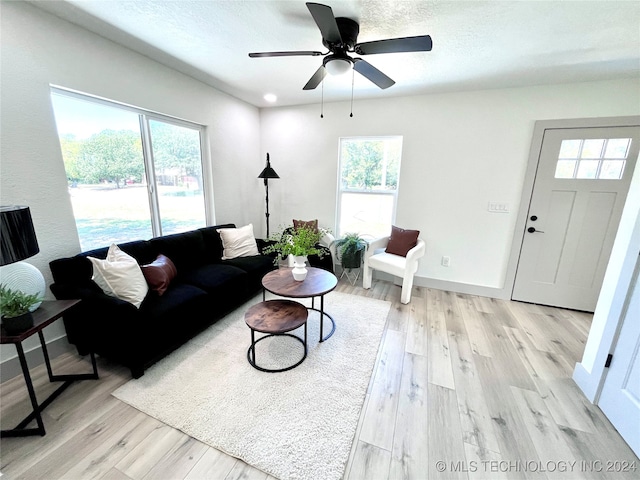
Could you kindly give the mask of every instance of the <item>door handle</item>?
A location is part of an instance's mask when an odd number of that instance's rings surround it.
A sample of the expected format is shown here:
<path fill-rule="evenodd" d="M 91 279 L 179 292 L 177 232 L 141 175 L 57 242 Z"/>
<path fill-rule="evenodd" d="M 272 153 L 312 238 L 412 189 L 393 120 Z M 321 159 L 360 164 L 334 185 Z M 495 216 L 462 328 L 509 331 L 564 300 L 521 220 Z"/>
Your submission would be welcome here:
<path fill-rule="evenodd" d="M 544 233 L 544 232 L 540 230 L 536 230 L 534 227 L 530 227 L 526 230 L 530 233 Z"/>

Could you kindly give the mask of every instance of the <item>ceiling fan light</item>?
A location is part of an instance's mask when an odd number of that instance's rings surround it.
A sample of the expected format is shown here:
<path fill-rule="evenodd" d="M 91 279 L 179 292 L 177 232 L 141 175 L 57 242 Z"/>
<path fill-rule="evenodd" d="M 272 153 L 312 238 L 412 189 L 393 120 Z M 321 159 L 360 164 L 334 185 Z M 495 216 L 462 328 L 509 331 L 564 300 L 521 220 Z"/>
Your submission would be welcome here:
<path fill-rule="evenodd" d="M 325 67 L 330 75 L 336 76 L 338 75 L 342 75 L 346 73 L 351 70 L 351 62 L 343 59 L 332 59 L 326 63 Z"/>

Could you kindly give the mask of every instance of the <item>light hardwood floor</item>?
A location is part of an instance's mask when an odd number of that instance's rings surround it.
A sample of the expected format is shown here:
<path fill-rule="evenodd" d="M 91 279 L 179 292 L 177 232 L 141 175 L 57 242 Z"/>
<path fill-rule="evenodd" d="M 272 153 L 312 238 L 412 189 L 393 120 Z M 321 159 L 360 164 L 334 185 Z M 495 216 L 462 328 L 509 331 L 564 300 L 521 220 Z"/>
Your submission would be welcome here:
<path fill-rule="evenodd" d="M 392 304 L 345 473 L 345 480 L 482 478 L 577 478 L 639 478 L 640 463 L 598 407 L 589 403 L 571 379 L 573 367 L 581 358 L 592 316 L 583 313 L 415 287 L 410 305 L 399 304 L 400 287 L 378 280 L 369 291 L 340 280 L 337 291 L 387 300 Z M 268 475 L 171 428 L 110 396 L 111 391 L 130 380 L 129 371 L 99 358 L 100 380 L 75 383 L 44 411 L 47 436 L 3 439 L 0 443 L 0 470 L 7 479 L 226 479 L 273 479 Z M 1 384 L 1 427 L 10 428 L 28 413 L 26 390 L 21 376 Z M 89 366 L 72 352 L 54 360 L 54 370 L 78 371 Z M 52 391 L 43 366 L 31 370 L 40 399 Z M 638 471 L 625 473 L 618 470 L 634 461 Z"/>

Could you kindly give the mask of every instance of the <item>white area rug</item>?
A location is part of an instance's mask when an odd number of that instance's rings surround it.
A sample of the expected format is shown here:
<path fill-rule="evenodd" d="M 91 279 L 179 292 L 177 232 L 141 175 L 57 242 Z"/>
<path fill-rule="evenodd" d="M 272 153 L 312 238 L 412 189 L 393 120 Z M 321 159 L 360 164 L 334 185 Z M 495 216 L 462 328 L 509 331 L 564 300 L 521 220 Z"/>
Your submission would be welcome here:
<path fill-rule="evenodd" d="M 128 382 L 113 393 L 115 397 L 211 446 L 243 460 L 249 464 L 280 479 L 298 479 L 339 480 L 343 475 L 390 306 L 389 302 L 333 292 L 325 296 L 325 310 L 335 318 L 336 332 L 327 342 L 319 343 L 319 314 L 310 310 L 308 324 L 308 355 L 304 362 L 292 370 L 279 373 L 265 373 L 252 368 L 247 361 L 247 349 L 250 344 L 250 331 L 244 322 L 244 312 L 252 305 L 262 300 L 260 294 L 148 370 L 142 378 Z M 302 345 L 292 338 L 276 337 L 257 343 L 257 364 L 271 368 L 287 366 L 301 358 Z M 331 322 L 324 320 L 325 335 Z M 302 336 L 301 328 L 292 333 Z"/>

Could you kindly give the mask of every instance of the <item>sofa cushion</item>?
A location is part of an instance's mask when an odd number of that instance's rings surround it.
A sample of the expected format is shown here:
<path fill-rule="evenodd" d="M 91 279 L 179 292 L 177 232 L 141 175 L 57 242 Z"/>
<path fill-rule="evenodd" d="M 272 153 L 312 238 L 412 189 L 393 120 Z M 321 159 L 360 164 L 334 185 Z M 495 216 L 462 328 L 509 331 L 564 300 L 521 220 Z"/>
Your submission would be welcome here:
<path fill-rule="evenodd" d="M 196 230 L 188 232 L 169 235 L 151 239 L 150 242 L 157 251 L 157 254 L 163 254 L 172 260 L 178 271 L 187 270 L 202 263 L 207 256 L 204 240 L 201 232 Z M 151 260 L 155 260 L 155 256 Z"/>
<path fill-rule="evenodd" d="M 141 240 L 123 243 L 119 243 L 118 246 L 122 251 L 136 259 L 139 265 L 151 263 L 157 256 L 159 252 L 157 252 L 149 241 L 145 240 Z M 110 247 L 106 247 L 104 248 L 96 249 L 78 254 L 78 256 L 85 257 L 92 257 L 100 259 L 106 259 Z"/>
<path fill-rule="evenodd" d="M 256 240 L 253 233 L 253 225 L 249 224 L 239 228 L 223 228 L 218 230 L 222 239 L 223 251 L 222 260 L 227 260 L 235 258 L 259 255 Z"/>
<path fill-rule="evenodd" d="M 261 284 L 262 277 L 272 270 L 276 268 L 274 264 L 274 258 L 270 256 L 256 255 L 257 256 L 243 257 L 239 257 L 234 259 L 222 261 L 223 265 L 228 265 L 244 270 L 250 277 L 250 286 L 253 290 L 257 284 L 258 288 Z"/>
<path fill-rule="evenodd" d="M 93 266 L 90 260 L 83 256 L 77 256 L 75 257 L 55 259 L 49 263 L 50 268 L 55 283 L 65 285 L 79 285 L 92 283 Z"/>
<path fill-rule="evenodd" d="M 222 257 L 223 247 L 221 238 L 218 229 L 227 228 L 236 228 L 235 224 L 223 224 L 215 226 L 206 227 L 199 229 L 203 237 L 207 254 L 207 259 L 204 263 L 219 263 Z"/>
<path fill-rule="evenodd" d="M 117 245 L 112 244 L 108 251 L 106 259 L 99 259 L 92 257 L 88 257 L 93 266 L 93 279 L 103 291 L 106 294 L 131 303 L 138 308 L 141 304 L 148 292 L 148 286 L 136 259 L 122 251 Z"/>
<path fill-rule="evenodd" d="M 141 266 L 142 272 L 150 288 L 159 295 L 163 295 L 169 286 L 171 281 L 177 276 L 177 269 L 171 260 L 161 253 L 152 263 Z"/>
<path fill-rule="evenodd" d="M 156 295 L 148 295 L 140 308 L 140 312 L 144 314 L 146 318 L 155 319 L 162 317 L 171 318 L 178 324 L 182 321 L 186 321 L 182 313 L 185 306 L 192 302 L 200 302 L 204 306 L 207 296 L 205 291 L 192 285 L 182 283 L 174 282 L 166 291 L 164 295 L 160 296 Z M 157 328 L 159 325 L 152 325 L 151 328 Z"/>
<path fill-rule="evenodd" d="M 200 288 L 211 294 L 222 295 L 229 294 L 233 296 L 238 292 L 244 294 L 246 291 L 247 273 L 236 267 L 230 265 L 216 264 L 209 264 L 194 268 L 184 273 L 180 272 L 180 281 Z"/>

